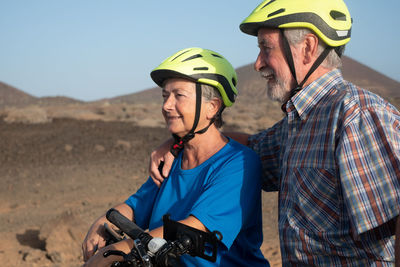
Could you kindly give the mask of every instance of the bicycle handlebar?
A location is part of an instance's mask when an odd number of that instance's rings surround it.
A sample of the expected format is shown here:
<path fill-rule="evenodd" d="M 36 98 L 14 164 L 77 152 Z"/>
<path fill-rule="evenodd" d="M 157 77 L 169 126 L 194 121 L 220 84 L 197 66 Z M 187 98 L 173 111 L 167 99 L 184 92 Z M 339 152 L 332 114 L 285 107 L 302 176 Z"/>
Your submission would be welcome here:
<path fill-rule="evenodd" d="M 152 266 L 153 262 L 155 266 L 181 266 L 179 259 L 181 255 L 186 254 L 200 257 L 209 261 L 215 262 L 216 258 L 218 243 L 223 237 L 217 230 L 211 233 L 205 232 L 199 230 L 175 221 L 169 219 L 169 215 L 163 215 L 164 231 L 164 237 L 166 240 L 162 239 L 163 242 L 158 242 L 160 238 L 154 238 L 147 233 L 133 222 L 124 216 L 116 209 L 110 209 L 106 214 L 106 218 L 115 225 L 127 235 L 134 240 L 135 244 L 134 248 L 130 254 L 124 254 L 124 260 L 129 264 L 125 266 Z M 122 255 L 117 251 L 108 251 L 104 254 L 105 258 L 109 255 Z M 146 251 L 151 253 L 147 255 Z"/>
<path fill-rule="evenodd" d="M 106 218 L 112 223 L 117 226 L 125 233 L 130 237 L 133 239 L 137 239 L 139 236 L 141 234 L 145 231 L 142 229 L 134 223 L 124 216 L 117 210 L 113 208 L 109 210 L 108 210 L 106 214 Z"/>

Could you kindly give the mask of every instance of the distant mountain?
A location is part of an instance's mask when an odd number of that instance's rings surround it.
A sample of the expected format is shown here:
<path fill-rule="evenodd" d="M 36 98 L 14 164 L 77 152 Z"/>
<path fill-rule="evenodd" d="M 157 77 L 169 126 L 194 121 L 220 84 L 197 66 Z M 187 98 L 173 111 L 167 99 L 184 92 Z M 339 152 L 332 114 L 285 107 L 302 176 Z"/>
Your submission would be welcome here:
<path fill-rule="evenodd" d="M 45 97 L 37 98 L 37 100 L 36 104 L 42 106 L 60 106 L 74 104 L 82 104 L 86 102 L 78 100 L 72 98 L 61 96 L 56 96 L 54 97 Z"/>
<path fill-rule="evenodd" d="M 391 100 L 395 98 L 400 98 L 400 82 L 394 80 L 376 71 L 371 68 L 348 57 L 343 56 L 342 61 L 343 63 L 342 72 L 345 79 L 352 82 L 356 85 L 376 93 L 386 99 Z M 252 63 L 238 68 L 237 67 L 239 95 L 240 98 L 248 98 L 259 101 L 264 101 L 267 99 L 265 89 L 265 81 L 254 69 Z M 152 88 L 131 94 L 120 96 L 113 98 L 107 99 L 108 102 L 113 103 L 126 103 L 130 104 L 143 103 L 150 103 L 156 101 L 161 103 L 161 93 L 159 88 Z"/>
<path fill-rule="evenodd" d="M 400 82 L 392 79 L 385 75 L 376 71 L 371 68 L 352 59 L 348 57 L 343 57 L 342 61 L 343 63 L 342 71 L 345 79 L 350 81 L 358 86 L 369 90 L 389 100 L 400 96 Z"/>
<path fill-rule="evenodd" d="M 103 99 L 93 102 L 107 102 L 111 104 L 118 104 L 122 103 L 133 104 L 148 103 L 156 101 L 158 101 L 160 104 L 162 100 L 160 88 L 156 87 L 153 88 L 144 90 L 134 93 L 115 97 L 113 98 Z"/>
<path fill-rule="evenodd" d="M 23 106 L 36 101 L 36 98 L 22 91 L 7 84 L 0 82 L 0 107 L 11 106 Z"/>
<path fill-rule="evenodd" d="M 24 92 L 14 87 L 0 81 L 0 108 L 9 107 L 23 107 L 31 105 L 48 106 L 60 106 L 70 104 L 78 104 L 83 102 L 75 99 L 61 96 L 53 97 L 46 97 L 38 98 Z"/>
<path fill-rule="evenodd" d="M 343 66 L 342 70 L 344 78 L 363 88 L 367 89 L 377 94 L 390 101 L 394 101 L 396 105 L 400 100 L 400 82 L 394 80 L 344 55 L 343 60 Z M 85 102 L 66 97 L 49 97 L 37 98 L 11 86 L 4 83 L 0 82 L 0 109 L 9 106 L 21 107 L 29 105 L 52 106 L 60 106 L 70 104 L 80 104 Z M 252 63 L 244 66 L 237 68 L 239 94 L 238 103 L 250 101 L 255 102 L 260 102 L 269 101 L 266 96 L 265 87 L 265 81 L 253 68 Z M 156 87 L 130 94 L 89 102 L 92 103 L 101 103 L 120 104 L 124 103 L 129 104 L 140 104 L 153 103 L 158 104 L 162 101 L 160 89 Z"/>

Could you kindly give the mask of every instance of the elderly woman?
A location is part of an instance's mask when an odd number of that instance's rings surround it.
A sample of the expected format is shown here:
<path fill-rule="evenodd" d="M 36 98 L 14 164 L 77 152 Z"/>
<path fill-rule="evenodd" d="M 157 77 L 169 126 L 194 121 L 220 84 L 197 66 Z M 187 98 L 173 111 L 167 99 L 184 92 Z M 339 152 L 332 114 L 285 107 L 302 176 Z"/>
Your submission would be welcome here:
<path fill-rule="evenodd" d="M 232 105 L 237 94 L 237 76 L 231 64 L 217 52 L 199 48 L 189 48 L 180 51 L 163 61 L 151 74 L 152 79 L 161 87 L 163 100 L 162 111 L 168 129 L 176 140 L 170 150 L 176 157 L 169 176 L 159 188 L 150 177 L 136 193 L 115 208 L 142 228 L 149 230 L 149 234 L 154 237 L 163 237 L 162 215 L 169 213 L 172 219 L 203 231 L 219 231 L 223 238 L 218 246 L 217 261 L 213 263 L 200 258 L 187 255 L 182 256 L 182 263 L 187 266 L 269 266 L 261 252 L 262 232 L 260 171 L 260 164 L 258 156 L 248 148 L 222 135 L 218 129 L 222 124 L 222 113 L 224 108 Z M 104 214 L 91 227 L 83 244 L 84 258 L 87 266 L 110 266 L 112 261 L 123 260 L 117 256 L 103 257 L 101 252 L 94 255 L 96 249 L 103 247 L 100 252 L 107 250 L 119 250 L 129 253 L 133 246 L 133 241 L 128 239 L 109 246 L 105 247 L 103 222 L 107 221 Z"/>

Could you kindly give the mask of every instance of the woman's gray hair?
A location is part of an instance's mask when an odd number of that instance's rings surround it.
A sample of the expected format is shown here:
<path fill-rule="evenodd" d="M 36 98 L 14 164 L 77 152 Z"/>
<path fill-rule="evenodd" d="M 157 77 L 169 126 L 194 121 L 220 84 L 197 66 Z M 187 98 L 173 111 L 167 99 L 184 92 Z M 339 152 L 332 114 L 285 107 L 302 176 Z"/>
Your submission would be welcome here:
<path fill-rule="evenodd" d="M 304 40 L 306 35 L 314 32 L 306 28 L 289 28 L 284 30 L 284 33 L 290 45 L 295 45 L 303 41 Z M 322 66 L 329 69 L 339 68 L 343 65 L 341 59 L 335 51 L 336 50 L 332 49 L 321 65 Z M 317 36 L 319 40 L 318 49 L 318 53 L 321 54 L 327 46 L 322 40 L 322 39 Z"/>
<path fill-rule="evenodd" d="M 201 83 L 202 92 L 202 96 L 205 100 L 209 102 L 210 101 L 213 99 L 217 98 L 221 100 L 221 103 L 222 105 L 220 109 L 217 113 L 214 118 L 214 125 L 218 128 L 220 128 L 224 123 L 222 119 L 222 113 L 224 104 L 223 103 L 222 97 L 217 88 L 214 87 L 206 84 Z"/>

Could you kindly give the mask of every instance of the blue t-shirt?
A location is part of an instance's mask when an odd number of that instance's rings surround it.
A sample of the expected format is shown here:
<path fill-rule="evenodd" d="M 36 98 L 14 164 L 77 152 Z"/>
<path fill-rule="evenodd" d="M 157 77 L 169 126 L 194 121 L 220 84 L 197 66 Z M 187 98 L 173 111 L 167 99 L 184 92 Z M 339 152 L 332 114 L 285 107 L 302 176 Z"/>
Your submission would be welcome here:
<path fill-rule="evenodd" d="M 216 264 L 197 257 L 185 255 L 181 258 L 185 266 L 269 266 L 268 262 L 263 256 L 260 250 L 262 239 L 261 192 L 260 177 L 261 166 L 259 158 L 253 151 L 231 139 L 228 143 L 219 151 L 200 165 L 192 169 L 185 170 L 181 169 L 182 153 L 177 157 L 172 166 L 169 177 L 165 179 L 160 188 L 155 185 L 150 177 L 135 194 L 125 201 L 134 211 L 134 215 L 137 225 L 145 229 L 151 230 L 162 226 L 162 216 L 167 213 L 171 215 L 171 219 L 178 221 L 186 218 L 190 215 L 195 216 L 211 232 L 216 230 L 220 232 L 223 238 L 219 246 Z"/>

